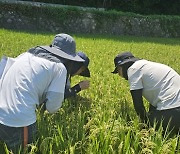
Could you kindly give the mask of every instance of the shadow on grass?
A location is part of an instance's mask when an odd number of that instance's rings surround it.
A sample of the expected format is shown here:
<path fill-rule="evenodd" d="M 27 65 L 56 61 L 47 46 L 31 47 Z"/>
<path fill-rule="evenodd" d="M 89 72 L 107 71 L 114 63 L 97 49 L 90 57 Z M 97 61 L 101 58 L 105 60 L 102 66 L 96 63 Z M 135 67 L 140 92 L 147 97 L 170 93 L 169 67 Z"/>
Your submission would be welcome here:
<path fill-rule="evenodd" d="M 60 110 L 56 113 L 51 115 L 49 114 L 42 114 L 41 112 L 41 119 L 40 117 L 38 124 L 39 122 L 38 129 L 39 127 L 38 134 L 38 150 L 41 154 L 41 152 L 46 153 L 50 149 L 46 149 L 48 146 L 53 145 L 53 152 L 57 153 L 60 151 L 68 152 L 70 147 L 74 147 L 74 149 L 77 153 L 81 153 L 86 150 L 84 146 L 88 132 L 87 131 L 84 127 L 87 123 L 90 116 L 91 100 L 80 96 L 78 94 L 78 96 L 71 98 L 68 99 L 63 102 L 63 105 Z"/>
<path fill-rule="evenodd" d="M 132 118 L 131 118 L 134 114 L 132 116 L 132 112 L 134 112 L 131 106 L 127 104 L 129 104 L 130 103 L 126 101 L 128 100 L 123 100 L 121 101 L 113 104 L 116 106 L 114 106 L 116 113 L 115 119 L 116 118 L 117 120 L 119 116 L 123 118 L 126 122 L 128 122 L 132 121 Z"/>
<path fill-rule="evenodd" d="M 173 127 L 169 127 L 169 124 L 168 125 L 163 127 L 162 125 L 163 119 L 158 121 L 158 122 L 155 120 L 148 123 L 142 122 L 139 118 L 139 130 L 141 130 L 146 129 L 147 131 L 152 128 L 160 135 L 160 134 L 165 138 L 170 139 L 168 138 L 178 137 L 178 141 L 179 140 L 179 136 L 180 132 L 179 131 L 174 129 Z M 135 111 L 132 107 L 128 105 L 126 105 L 130 103 L 125 100 L 117 103 L 115 104 L 119 104 L 116 107 L 116 113 L 117 113 L 115 118 L 117 119 L 118 117 L 119 116 L 123 118 L 126 122 L 126 123 L 134 121 L 134 119 L 138 118 L 138 116 L 135 112 Z M 169 119 L 169 123 L 171 121 L 171 119 Z"/>
<path fill-rule="evenodd" d="M 66 107 L 67 114 L 68 113 L 70 113 L 77 110 L 78 107 L 82 112 L 84 112 L 90 109 L 92 101 L 92 100 L 89 99 L 81 96 L 79 95 L 75 96 L 77 97 L 68 98 L 66 102 L 69 102 L 67 103 L 66 103 L 64 107 Z"/>

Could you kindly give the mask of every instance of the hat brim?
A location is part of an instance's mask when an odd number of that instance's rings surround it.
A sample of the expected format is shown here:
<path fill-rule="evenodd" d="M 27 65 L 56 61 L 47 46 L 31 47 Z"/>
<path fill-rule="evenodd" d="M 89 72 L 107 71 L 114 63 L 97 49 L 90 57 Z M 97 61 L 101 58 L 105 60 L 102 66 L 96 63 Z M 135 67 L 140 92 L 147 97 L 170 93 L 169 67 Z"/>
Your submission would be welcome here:
<path fill-rule="evenodd" d="M 117 74 L 118 72 L 117 67 L 129 62 L 134 62 L 138 60 L 139 60 L 139 58 L 133 57 L 134 58 L 127 59 L 122 62 L 116 66 L 113 72 L 110 73 Z"/>
<path fill-rule="evenodd" d="M 66 53 L 63 51 L 55 47 L 45 46 L 39 46 L 39 47 L 44 49 L 56 55 L 69 60 L 80 62 L 84 62 L 84 59 L 83 59 L 79 56 L 76 54 L 72 54 L 74 55 L 70 54 L 72 55 Z"/>
<path fill-rule="evenodd" d="M 90 77 L 90 72 L 88 68 L 86 68 L 81 74 L 80 72 L 80 76 L 89 77 Z"/>

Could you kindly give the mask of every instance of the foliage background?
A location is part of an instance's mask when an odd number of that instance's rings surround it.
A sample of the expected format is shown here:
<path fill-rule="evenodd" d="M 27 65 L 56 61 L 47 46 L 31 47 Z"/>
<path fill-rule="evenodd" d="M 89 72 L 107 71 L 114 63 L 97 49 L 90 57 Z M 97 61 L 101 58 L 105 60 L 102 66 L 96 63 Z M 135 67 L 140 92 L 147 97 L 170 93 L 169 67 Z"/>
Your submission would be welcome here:
<path fill-rule="evenodd" d="M 180 16 L 154 15 L 142 15 L 133 13 L 117 11 L 113 10 L 107 11 L 95 9 L 88 9 L 70 6 L 46 4 L 42 3 L 37 3 L 17 1 L 18 2 L 0 2 L 0 27 L 3 28 L 24 30 L 37 31 L 56 32 L 63 31 L 67 33 L 101 34 L 118 35 L 148 36 L 159 37 L 180 37 Z"/>
<path fill-rule="evenodd" d="M 120 11 L 131 12 L 142 14 L 146 14 L 173 15 L 180 15 L 179 7 L 180 5 L 180 1 L 178 0 L 32 0 L 30 1 L 36 2 L 40 2 L 51 3 L 76 6 L 91 7 L 100 8 L 104 8 L 108 10 L 112 9 Z"/>

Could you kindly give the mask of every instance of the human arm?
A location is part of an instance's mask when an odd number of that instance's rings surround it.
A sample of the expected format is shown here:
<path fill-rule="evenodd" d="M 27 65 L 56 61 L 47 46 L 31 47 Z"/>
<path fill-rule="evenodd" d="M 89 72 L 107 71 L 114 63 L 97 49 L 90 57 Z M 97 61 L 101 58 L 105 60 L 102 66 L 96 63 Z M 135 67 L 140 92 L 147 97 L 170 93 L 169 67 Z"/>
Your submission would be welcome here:
<path fill-rule="evenodd" d="M 46 109 L 49 113 L 53 113 L 57 111 L 58 111 L 58 110 L 62 105 L 62 103 L 64 99 L 64 94 L 62 93 L 52 92 L 48 92 L 47 95 L 45 105 Z"/>
<path fill-rule="evenodd" d="M 81 91 L 81 89 L 79 85 L 80 84 L 75 85 L 74 87 L 65 89 L 64 99 L 65 97 L 65 99 L 71 97 L 75 97 L 77 93 Z"/>
<path fill-rule="evenodd" d="M 139 90 L 133 90 L 129 91 L 131 92 L 132 100 L 133 98 L 133 103 L 135 110 L 137 114 L 143 122 L 147 122 L 148 121 L 147 117 L 147 113 L 144 106 L 143 101 L 142 93 L 142 89 L 137 89 Z"/>
<path fill-rule="evenodd" d="M 52 80 L 49 85 L 46 93 L 45 94 L 45 101 L 44 101 L 46 109 L 51 113 L 53 113 L 57 111 L 61 106 L 64 99 L 64 92 L 66 80 L 67 71 L 64 65 L 60 63 L 58 63 L 55 68 L 54 70 L 54 74 Z"/>
<path fill-rule="evenodd" d="M 53 113 L 57 111 L 62 105 L 63 99 L 64 99 L 64 95 L 63 93 L 49 92 L 47 93 L 46 94 L 46 98 L 43 103 L 39 104 L 39 108 L 42 109 L 40 110 L 44 112 L 46 109 L 49 113 Z"/>
<path fill-rule="evenodd" d="M 82 81 L 77 84 L 71 88 L 69 88 L 65 89 L 65 96 L 64 97 L 65 99 L 71 97 L 76 96 L 76 94 L 82 90 L 88 89 L 90 84 L 88 80 L 83 80 L 85 81 Z"/>

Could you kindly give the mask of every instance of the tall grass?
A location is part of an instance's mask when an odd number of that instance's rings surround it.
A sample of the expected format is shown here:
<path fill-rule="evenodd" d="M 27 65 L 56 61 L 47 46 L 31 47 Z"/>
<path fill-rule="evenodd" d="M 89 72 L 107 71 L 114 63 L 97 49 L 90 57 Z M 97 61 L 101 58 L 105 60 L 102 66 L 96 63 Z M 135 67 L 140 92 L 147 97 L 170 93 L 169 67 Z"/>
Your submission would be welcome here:
<path fill-rule="evenodd" d="M 32 148 L 31 153 L 50 153 L 54 154 L 61 153 L 75 154 L 73 153 L 102 154 L 121 154 L 154 153 L 158 154 L 165 153 L 171 154 L 180 152 L 178 135 L 170 136 L 168 131 L 162 136 L 162 127 L 155 131 L 155 126 L 151 128 L 140 122 L 134 110 L 129 90 L 128 83 L 123 79 L 118 76 L 110 74 L 114 67 L 113 62 L 114 56 L 118 53 L 124 51 L 130 51 L 137 57 L 146 59 L 166 64 L 170 66 L 180 73 L 180 67 L 179 63 L 180 55 L 180 39 L 160 38 L 150 38 L 122 36 L 89 35 L 71 34 L 75 39 L 77 43 L 77 49 L 85 52 L 90 58 L 90 64 L 91 76 L 90 80 L 91 86 L 88 90 L 80 92 L 78 98 L 69 99 L 64 102 L 62 108 L 55 114 L 42 113 L 38 111 L 37 112 L 38 138 L 36 142 L 30 145 Z M 36 33 L 20 32 L 1 29 L 0 32 L 0 56 L 4 55 L 14 57 L 34 46 L 39 45 L 49 45 L 51 42 L 55 34 L 49 33 Z M 72 85 L 83 79 L 83 77 L 74 77 L 72 80 Z"/>

